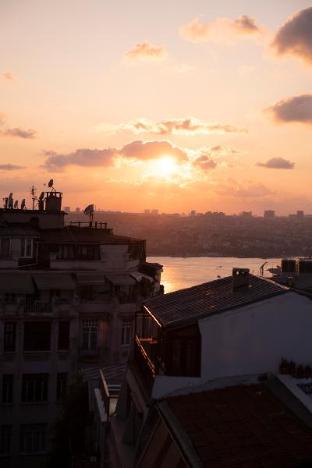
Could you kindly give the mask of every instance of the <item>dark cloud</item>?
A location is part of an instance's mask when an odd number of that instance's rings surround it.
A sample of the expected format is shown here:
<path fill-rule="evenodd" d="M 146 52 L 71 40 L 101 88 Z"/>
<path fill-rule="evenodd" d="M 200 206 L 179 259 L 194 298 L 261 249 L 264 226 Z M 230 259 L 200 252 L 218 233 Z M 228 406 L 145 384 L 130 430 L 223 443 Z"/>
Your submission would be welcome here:
<path fill-rule="evenodd" d="M 206 155 L 202 155 L 194 160 L 193 163 L 194 166 L 199 168 L 204 171 L 214 169 L 217 165 L 217 164 L 211 157 Z"/>
<path fill-rule="evenodd" d="M 172 145 L 168 142 L 164 141 L 145 142 L 139 141 L 135 141 L 126 145 L 120 149 L 109 148 L 105 149 L 79 149 L 71 153 L 65 154 L 56 153 L 51 151 L 45 152 L 47 159 L 44 165 L 47 169 L 60 170 L 67 166 L 72 165 L 87 167 L 104 166 L 109 166 L 113 164 L 115 158 L 119 157 L 126 158 L 131 158 L 141 160 L 150 160 L 165 156 L 171 156 L 179 160 L 187 160 L 187 154 L 181 149 Z"/>
<path fill-rule="evenodd" d="M 278 31 L 272 45 L 279 55 L 287 54 L 289 53 L 298 56 L 307 62 L 312 63 L 312 6 L 299 12 L 287 21 Z"/>
<path fill-rule="evenodd" d="M 136 141 L 124 146 L 119 152 L 122 157 L 139 159 L 142 160 L 156 159 L 163 156 L 170 156 L 174 157 L 179 160 L 187 160 L 187 156 L 185 152 L 179 148 L 172 145 L 168 142 L 164 141 L 157 141 L 149 142 Z"/>
<path fill-rule="evenodd" d="M 304 95 L 293 97 L 283 100 L 277 103 L 269 109 L 273 115 L 275 120 L 283 122 L 299 122 L 303 123 L 312 124 L 312 95 L 308 94 Z"/>
<path fill-rule="evenodd" d="M 6 171 L 10 171 L 24 169 L 24 166 L 17 165 L 8 163 L 9 164 L 0 164 L 0 170 Z"/>
<path fill-rule="evenodd" d="M 44 166 L 49 169 L 58 170 L 70 165 L 74 165 L 86 167 L 103 166 L 108 166 L 112 164 L 113 158 L 117 151 L 113 149 L 105 149 L 101 150 L 97 149 L 89 149 L 79 149 L 71 153 L 65 154 L 61 154 L 50 151 L 45 153 L 46 156 L 48 156 Z"/>
<path fill-rule="evenodd" d="M 265 162 L 266 163 L 260 163 L 260 162 L 256 165 L 263 167 L 271 169 L 285 169 L 289 170 L 290 169 L 294 169 L 295 165 L 295 163 L 281 157 L 275 157 L 277 158 L 272 158 Z"/>
<path fill-rule="evenodd" d="M 158 45 L 153 45 L 147 41 L 137 44 L 126 53 L 126 57 L 132 60 L 161 60 L 165 58 L 167 54 L 166 49 Z"/>
<path fill-rule="evenodd" d="M 8 128 L 0 132 L 0 135 L 5 136 L 17 138 L 28 139 L 34 139 L 36 135 L 36 133 L 34 130 L 30 129 L 27 130 L 19 128 Z"/>

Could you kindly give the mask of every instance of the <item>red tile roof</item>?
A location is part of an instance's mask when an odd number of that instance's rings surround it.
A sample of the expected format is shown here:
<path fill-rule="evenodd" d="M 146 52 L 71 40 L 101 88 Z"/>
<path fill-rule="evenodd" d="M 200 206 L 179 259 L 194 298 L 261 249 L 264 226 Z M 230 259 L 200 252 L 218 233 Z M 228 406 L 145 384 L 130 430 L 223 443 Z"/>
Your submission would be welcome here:
<path fill-rule="evenodd" d="M 244 385 L 167 398 L 167 403 L 179 422 L 182 428 L 189 438 L 204 467 L 223 468 L 290 468 L 299 467 L 300 462 L 307 460 L 312 461 L 312 430 L 305 426 L 281 401 L 276 398 L 264 384 Z"/>

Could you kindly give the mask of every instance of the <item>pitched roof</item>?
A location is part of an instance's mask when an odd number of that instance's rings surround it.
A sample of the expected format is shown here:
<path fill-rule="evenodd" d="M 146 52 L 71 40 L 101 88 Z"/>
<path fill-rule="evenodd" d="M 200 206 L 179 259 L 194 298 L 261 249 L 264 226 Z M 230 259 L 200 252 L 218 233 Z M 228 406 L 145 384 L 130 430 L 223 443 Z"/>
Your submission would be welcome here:
<path fill-rule="evenodd" d="M 273 395 L 265 384 L 255 384 L 253 385 L 243 385 L 173 397 L 167 399 L 167 403 L 177 419 L 180 427 L 186 434 L 202 463 L 203 467 L 226 468 L 282 468 L 298 467 L 300 462 L 308 459 L 312 461 L 312 430 L 306 426 L 279 399 Z"/>
<path fill-rule="evenodd" d="M 271 281 L 251 275 L 249 275 L 249 286 L 233 289 L 233 280 L 232 276 L 227 277 L 178 291 L 154 297 L 145 303 L 146 307 L 161 324 L 165 326 L 181 322 L 199 319 L 206 316 L 266 299 L 273 296 L 290 291 L 287 288 Z"/>

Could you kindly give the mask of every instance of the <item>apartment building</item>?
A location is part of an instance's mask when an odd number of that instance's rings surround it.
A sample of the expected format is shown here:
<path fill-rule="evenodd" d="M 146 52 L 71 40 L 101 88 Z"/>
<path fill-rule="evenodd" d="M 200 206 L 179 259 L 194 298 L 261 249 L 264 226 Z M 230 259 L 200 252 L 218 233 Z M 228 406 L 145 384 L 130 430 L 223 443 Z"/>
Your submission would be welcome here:
<path fill-rule="evenodd" d="M 69 381 L 78 371 L 112 365 L 119 365 L 127 361 L 131 342 L 133 338 L 135 313 L 140 309 L 143 299 L 162 293 L 160 282 L 162 265 L 146 263 L 145 241 L 123 236 L 116 236 L 106 224 L 93 221 L 65 224 L 65 213 L 61 207 L 63 194 L 52 189 L 39 197 L 37 209 L 16 209 L 6 199 L 4 208 L 0 210 L 0 465 L 9 468 L 45 466 L 47 453 L 50 448 L 51 432 Z"/>

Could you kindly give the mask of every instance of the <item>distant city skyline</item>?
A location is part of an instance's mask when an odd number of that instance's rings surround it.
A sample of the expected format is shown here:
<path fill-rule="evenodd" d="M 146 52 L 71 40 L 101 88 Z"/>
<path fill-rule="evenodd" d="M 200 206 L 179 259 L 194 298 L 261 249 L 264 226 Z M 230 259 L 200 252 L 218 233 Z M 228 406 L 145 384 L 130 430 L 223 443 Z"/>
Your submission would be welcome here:
<path fill-rule="evenodd" d="M 64 192 L 64 205 L 85 207 L 90 203 L 113 210 L 142 212 L 149 206 L 163 212 L 223 211 L 229 214 L 247 210 L 259 215 L 269 208 L 283 215 L 300 210 L 312 213 L 311 156 L 312 96 L 311 91 L 312 51 L 312 5 L 308 0 L 219 1 L 207 4 L 204 0 L 147 3 L 142 0 L 106 2 L 100 0 L 4 1 L 0 4 L 2 57 L 0 71 L 0 170 L 2 195 L 13 192 L 15 198 L 24 199 L 33 183 L 41 191 L 51 176 L 55 179 L 57 189 Z"/>

